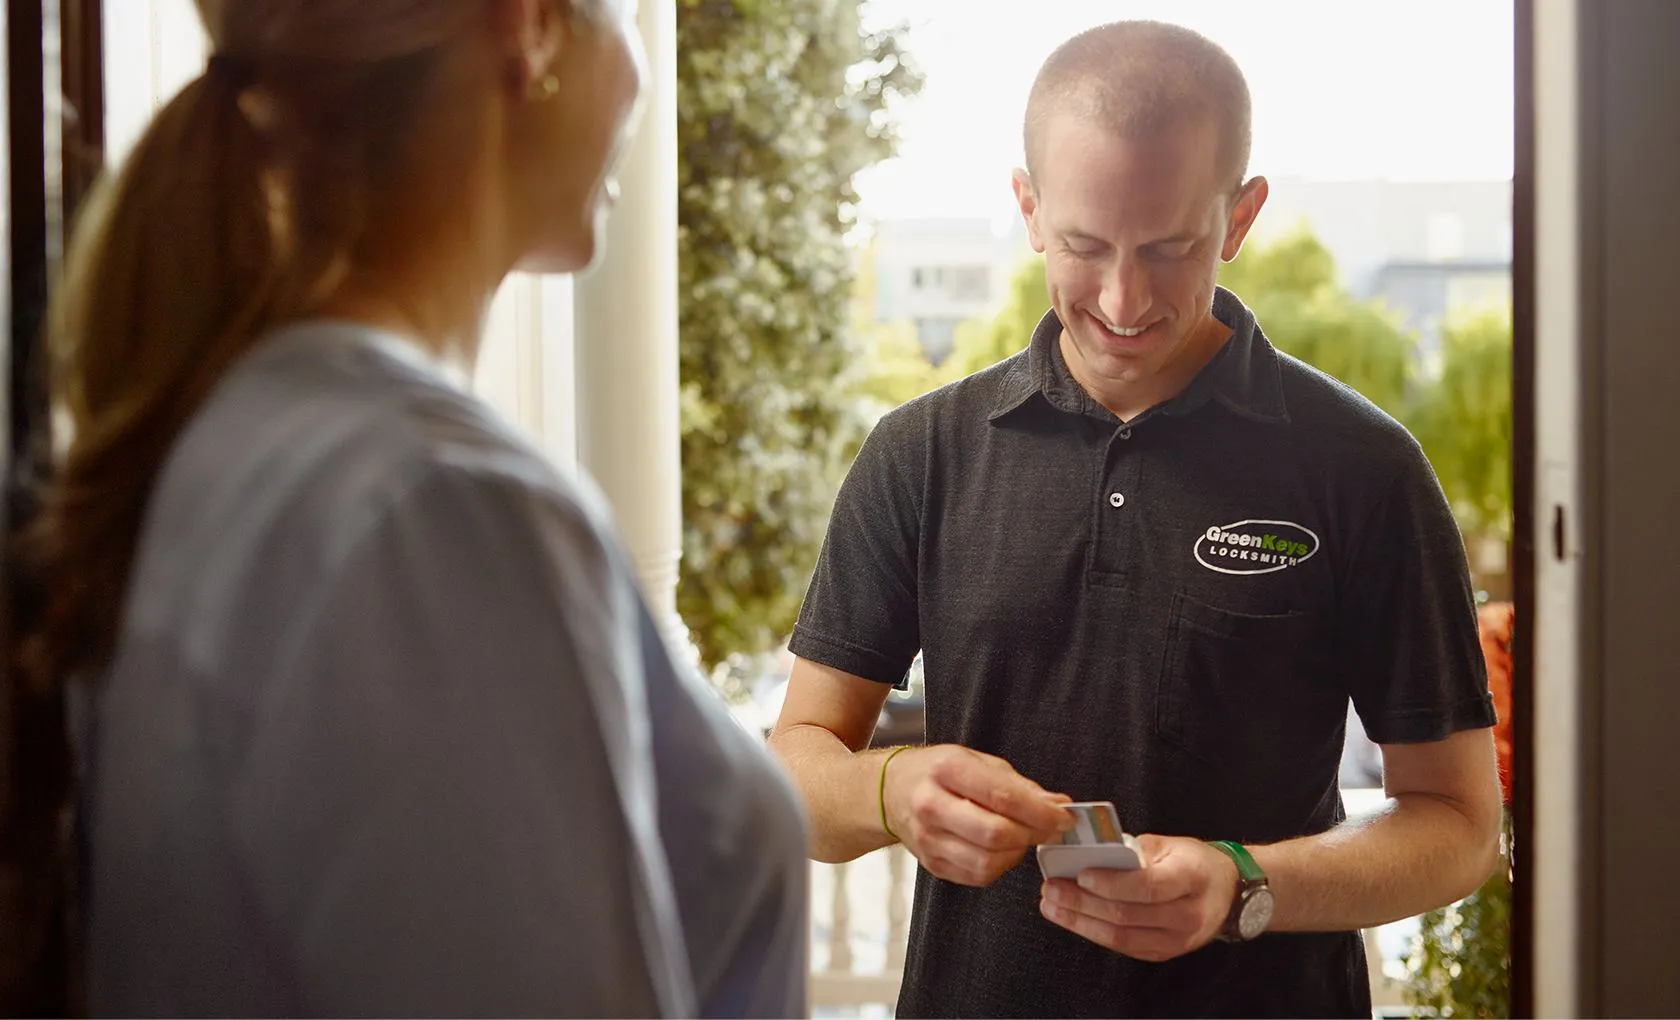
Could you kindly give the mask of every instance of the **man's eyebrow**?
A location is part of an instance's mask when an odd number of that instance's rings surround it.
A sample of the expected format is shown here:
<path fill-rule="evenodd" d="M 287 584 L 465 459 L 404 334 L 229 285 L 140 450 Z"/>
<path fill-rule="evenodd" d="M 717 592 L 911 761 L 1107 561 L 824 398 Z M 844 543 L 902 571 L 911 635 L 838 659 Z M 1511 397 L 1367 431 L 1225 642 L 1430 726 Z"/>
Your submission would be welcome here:
<path fill-rule="evenodd" d="M 1200 235 L 1194 232 L 1185 232 L 1145 242 L 1141 247 L 1155 247 L 1194 243 L 1200 240 Z M 1098 245 L 1111 246 L 1111 242 L 1078 229 L 1066 229 L 1058 232 L 1064 241 L 1083 242 Z"/>
<path fill-rule="evenodd" d="M 1198 234 L 1191 232 L 1186 232 L 1167 237 L 1154 240 L 1146 243 L 1145 247 L 1170 245 L 1195 242 L 1201 238 Z"/>

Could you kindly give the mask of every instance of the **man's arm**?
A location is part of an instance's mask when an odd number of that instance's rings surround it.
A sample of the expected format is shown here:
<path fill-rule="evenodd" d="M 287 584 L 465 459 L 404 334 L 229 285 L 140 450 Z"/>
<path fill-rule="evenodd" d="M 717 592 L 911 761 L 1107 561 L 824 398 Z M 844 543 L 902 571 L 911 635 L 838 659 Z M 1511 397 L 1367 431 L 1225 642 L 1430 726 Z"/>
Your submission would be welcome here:
<path fill-rule="evenodd" d="M 877 801 L 880 767 L 889 749 L 866 750 L 891 687 L 802 659 L 795 660 L 780 717 L 769 739 L 771 749 L 783 760 L 804 798 L 811 821 L 811 858 L 830 863 L 848 861 L 893 842 L 880 825 Z"/>
<path fill-rule="evenodd" d="M 1269 879 L 1275 902 L 1270 931 L 1350 931 L 1386 923 L 1450 903 L 1479 887 L 1497 864 L 1501 809 L 1490 730 L 1475 728 L 1430 743 L 1382 745 L 1388 802 L 1378 811 L 1318 835 L 1248 849 Z M 1238 875 L 1229 857 L 1195 839 L 1140 836 L 1146 867 L 1136 872 L 1089 870 L 1076 882 L 1046 882 L 1041 910 L 1048 919 L 1110 949 L 1145 960 L 1166 960 L 1200 948 L 1219 932 L 1233 901 Z"/>
<path fill-rule="evenodd" d="M 770 739 L 771 748 L 783 759 L 805 798 L 812 825 L 811 852 L 814 859 L 831 862 L 850 860 L 896 841 L 882 827 L 883 803 L 890 828 L 924 867 L 938 877 L 972 886 L 986 886 L 1023 857 L 1028 847 L 1050 841 L 1072 824 L 1072 817 L 1058 806 L 1070 798 L 1047 792 L 998 758 L 955 745 L 936 745 L 905 750 L 893 758 L 882 787 L 882 768 L 891 749 L 866 750 L 889 686 L 803 659 L 796 659 L 781 715 Z"/>
<path fill-rule="evenodd" d="M 1434 743 L 1381 745 L 1387 801 L 1379 811 L 1347 822 L 1326 834 L 1250 850 L 1270 880 L 1276 904 L 1271 929 L 1290 931 L 1338 931 L 1371 927 L 1440 907 L 1471 893 L 1485 881 L 1497 864 L 1501 803 L 1490 730 L 1466 730 Z"/>

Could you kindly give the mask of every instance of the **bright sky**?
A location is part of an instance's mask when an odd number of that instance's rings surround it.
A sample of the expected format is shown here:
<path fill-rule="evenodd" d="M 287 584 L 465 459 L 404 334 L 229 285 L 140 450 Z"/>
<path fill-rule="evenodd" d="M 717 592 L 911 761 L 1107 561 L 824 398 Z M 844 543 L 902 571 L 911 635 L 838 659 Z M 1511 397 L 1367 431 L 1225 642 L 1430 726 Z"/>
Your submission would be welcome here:
<path fill-rule="evenodd" d="M 1254 100 L 1253 174 L 1321 179 L 1471 180 L 1509 179 L 1512 170 L 1513 30 L 1511 0 L 1073 0 L 871 0 L 865 12 L 869 24 L 908 23 L 911 50 L 927 77 L 921 94 L 899 110 L 903 139 L 899 157 L 859 179 L 865 216 L 878 219 L 914 216 L 1000 216 L 1012 211 L 1008 172 L 1021 162 L 1020 128 L 1027 92 L 1040 63 L 1059 42 L 1085 28 L 1114 19 L 1140 17 L 1172 21 L 1200 31 L 1226 48 L 1245 71 Z"/>

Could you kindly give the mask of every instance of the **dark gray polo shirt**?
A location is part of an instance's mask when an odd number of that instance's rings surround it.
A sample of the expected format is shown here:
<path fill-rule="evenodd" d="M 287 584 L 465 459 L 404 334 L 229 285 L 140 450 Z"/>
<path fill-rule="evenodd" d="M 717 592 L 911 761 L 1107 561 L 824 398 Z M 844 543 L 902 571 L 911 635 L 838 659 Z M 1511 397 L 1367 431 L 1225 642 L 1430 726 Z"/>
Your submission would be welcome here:
<path fill-rule="evenodd" d="M 887 684 L 901 680 L 918 649 L 924 654 L 928 742 L 954 742 L 1000 756 L 1051 791 L 1115 802 L 1127 831 L 1268 843 L 1323 831 L 1344 820 L 1337 775 L 1349 697 L 1377 743 L 1423 742 L 1494 723 L 1460 534 L 1422 450 L 1401 426 L 1347 386 L 1272 348 L 1241 301 L 1220 289 L 1213 310 L 1234 336 L 1183 394 L 1122 424 L 1073 381 L 1059 352 L 1060 321 L 1046 314 L 1024 353 L 894 410 L 871 434 L 844 484 L 791 647 L 796 655 Z M 1043 920 L 1037 912 L 1039 877 L 1031 855 L 987 890 L 966 888 L 919 874 L 900 1016 L 1370 1015 L 1367 974 L 1357 934 L 1269 934 L 1248 945 L 1215 944 L 1168 964 L 1145 964 L 1106 951 Z"/>

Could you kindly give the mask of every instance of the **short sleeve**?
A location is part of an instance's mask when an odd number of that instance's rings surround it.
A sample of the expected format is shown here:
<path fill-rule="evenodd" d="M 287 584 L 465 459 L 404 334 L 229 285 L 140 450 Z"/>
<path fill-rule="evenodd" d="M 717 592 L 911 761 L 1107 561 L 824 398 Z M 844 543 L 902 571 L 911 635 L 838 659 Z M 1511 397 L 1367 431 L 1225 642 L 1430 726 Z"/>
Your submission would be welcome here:
<path fill-rule="evenodd" d="M 261 706 L 250 750 L 231 782 L 232 833 L 254 908 L 270 929 L 281 973 L 294 975 L 298 999 L 317 1015 L 691 1015 L 693 997 L 669 873 L 657 830 L 634 592 L 587 518 L 557 496 L 488 471 L 442 466 L 381 514 L 324 586 L 309 625 Z"/>
<path fill-rule="evenodd" d="M 1493 726 L 1495 716 L 1482 655 L 1462 536 L 1434 473 L 1416 445 L 1408 442 L 1404 461 L 1354 540 L 1354 550 L 1343 570 L 1338 605 L 1337 662 L 1340 675 L 1346 678 L 1361 721 L 1372 740 L 1379 744 L 1428 742 L 1443 739 L 1457 731 Z"/>
<path fill-rule="evenodd" d="M 920 646 L 918 611 L 918 560 L 926 439 L 914 404 L 887 415 L 867 438 L 841 487 L 809 589 L 790 643 L 790 651 L 796 656 L 881 683 L 902 684 Z"/>

